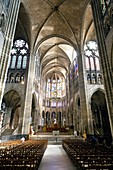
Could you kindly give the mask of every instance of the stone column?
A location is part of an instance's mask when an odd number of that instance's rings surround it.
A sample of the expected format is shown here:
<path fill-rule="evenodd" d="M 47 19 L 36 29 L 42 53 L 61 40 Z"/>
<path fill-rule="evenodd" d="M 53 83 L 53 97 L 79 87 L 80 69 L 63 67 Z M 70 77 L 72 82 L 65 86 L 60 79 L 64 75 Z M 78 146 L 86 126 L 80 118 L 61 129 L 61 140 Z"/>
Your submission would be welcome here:
<path fill-rule="evenodd" d="M 21 111 L 19 115 L 19 124 L 18 133 L 22 133 L 22 128 L 23 118 L 24 104 L 25 98 L 23 97 L 25 96 L 21 97 Z"/>
<path fill-rule="evenodd" d="M 10 121 L 12 108 L 8 107 L 7 107 L 5 111 L 4 124 L 2 125 L 5 125 L 9 128 L 8 126 L 10 125 Z"/>
<path fill-rule="evenodd" d="M 26 85 L 26 92 L 25 101 L 23 115 L 23 119 L 22 130 L 22 134 L 29 134 L 30 130 L 30 123 L 31 115 L 32 99 L 33 83 L 35 72 L 35 67 L 34 69 L 35 61 L 35 56 L 31 51 L 30 56 L 29 62 L 28 75 Z"/>
<path fill-rule="evenodd" d="M 112 77 L 110 67 L 109 58 L 107 52 L 105 40 L 105 36 L 104 32 L 102 16 L 101 7 L 100 1 L 98 0 L 92 0 L 91 3 L 93 15 L 94 21 L 95 26 L 96 30 L 97 37 L 99 49 L 100 59 L 101 62 L 100 62 L 103 74 L 104 83 L 106 99 L 107 100 L 107 104 L 109 119 L 111 128 L 112 136 L 113 134 L 113 86 L 112 88 L 113 84 Z"/>
<path fill-rule="evenodd" d="M 2 128 L 3 116 L 3 112 L 1 110 L 0 115 L 0 141 L 1 143 L 1 138 Z"/>
<path fill-rule="evenodd" d="M 38 124 L 39 126 L 38 121 L 39 118 L 38 113 L 38 109 L 36 107 L 35 114 L 35 133 L 39 132 L 38 131 Z"/>
<path fill-rule="evenodd" d="M 65 100 L 67 100 L 67 104 L 66 115 L 66 123 L 69 127 L 70 124 L 69 123 L 69 116 L 70 108 L 69 110 L 70 104 L 70 75 L 71 74 L 67 73 L 67 84 L 66 95 L 67 99 Z M 68 67 L 69 67 L 69 66 L 68 65 Z"/>
<path fill-rule="evenodd" d="M 80 133 L 82 133 L 86 130 L 87 130 L 89 134 L 89 130 L 91 129 L 88 129 L 88 117 L 87 104 L 86 104 L 88 99 L 87 98 L 86 88 L 85 79 L 85 73 L 84 58 L 84 51 L 83 54 L 80 54 L 79 52 L 78 57 L 78 61 L 79 71 L 79 75 L 78 79 L 79 83 L 80 99 L 81 115 L 80 120 L 81 126 L 79 130 L 80 130 Z"/>
<path fill-rule="evenodd" d="M 17 21 L 19 10 L 20 4 L 20 0 L 12 0 L 14 1 L 10 1 L 10 4 L 8 13 L 8 17 L 6 23 L 4 35 L 4 41 L 2 51 L 0 58 L 0 70 L 1 68 L 0 73 L 0 107 L 1 105 L 3 96 L 5 85 L 6 78 L 9 65 L 10 57 L 11 48 L 12 46 L 15 32 Z"/>

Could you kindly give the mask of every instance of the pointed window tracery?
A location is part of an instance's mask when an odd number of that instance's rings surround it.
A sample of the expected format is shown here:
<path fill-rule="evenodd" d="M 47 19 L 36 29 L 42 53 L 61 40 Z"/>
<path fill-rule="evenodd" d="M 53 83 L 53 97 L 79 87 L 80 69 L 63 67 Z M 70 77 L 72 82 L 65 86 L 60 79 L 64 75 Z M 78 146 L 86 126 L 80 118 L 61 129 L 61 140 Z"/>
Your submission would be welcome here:
<path fill-rule="evenodd" d="M 28 51 L 28 45 L 24 40 L 20 39 L 19 39 L 15 41 L 11 51 L 11 57 L 10 68 L 13 69 L 26 69 L 27 65 L 28 53 L 29 49 Z"/>
<path fill-rule="evenodd" d="M 65 84 L 64 80 L 59 78 L 59 77 L 56 76 L 55 80 L 54 77 L 52 77 L 47 80 L 46 93 L 46 97 L 49 98 L 60 98 L 64 96 L 65 96 Z"/>
<path fill-rule="evenodd" d="M 97 84 L 95 83 L 101 84 L 99 83 L 103 81 L 100 81 L 98 78 L 98 74 L 100 74 L 101 76 L 100 69 L 99 58 L 98 47 L 97 43 L 94 41 L 90 41 L 86 43 L 84 47 L 85 62 L 85 66 L 87 75 L 87 83 L 90 84 Z"/>

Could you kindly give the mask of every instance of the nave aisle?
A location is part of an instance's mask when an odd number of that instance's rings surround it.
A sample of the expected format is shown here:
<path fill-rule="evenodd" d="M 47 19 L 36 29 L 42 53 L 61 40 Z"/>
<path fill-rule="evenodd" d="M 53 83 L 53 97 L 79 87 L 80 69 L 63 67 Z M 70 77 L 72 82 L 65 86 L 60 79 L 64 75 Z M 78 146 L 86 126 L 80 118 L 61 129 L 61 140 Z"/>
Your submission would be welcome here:
<path fill-rule="evenodd" d="M 39 167 L 39 170 L 77 170 L 77 169 L 74 165 L 73 163 L 68 156 L 62 147 L 62 145 L 48 145 L 43 157 L 42 161 Z"/>

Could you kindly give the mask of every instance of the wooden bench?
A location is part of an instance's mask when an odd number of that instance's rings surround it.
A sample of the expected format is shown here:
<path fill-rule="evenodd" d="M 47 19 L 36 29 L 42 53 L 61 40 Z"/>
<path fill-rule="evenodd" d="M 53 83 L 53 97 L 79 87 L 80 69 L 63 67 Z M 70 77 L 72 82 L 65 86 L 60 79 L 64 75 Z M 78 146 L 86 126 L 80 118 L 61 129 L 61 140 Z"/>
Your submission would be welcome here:
<path fill-rule="evenodd" d="M 109 149 L 104 147 L 104 146 L 89 144 L 88 142 L 80 140 L 72 139 L 65 139 L 64 141 L 63 139 L 62 145 L 65 150 L 71 159 L 74 163 L 75 165 L 80 167 L 80 169 L 87 170 L 91 169 L 92 170 L 111 170 L 113 169 L 113 146 Z"/>

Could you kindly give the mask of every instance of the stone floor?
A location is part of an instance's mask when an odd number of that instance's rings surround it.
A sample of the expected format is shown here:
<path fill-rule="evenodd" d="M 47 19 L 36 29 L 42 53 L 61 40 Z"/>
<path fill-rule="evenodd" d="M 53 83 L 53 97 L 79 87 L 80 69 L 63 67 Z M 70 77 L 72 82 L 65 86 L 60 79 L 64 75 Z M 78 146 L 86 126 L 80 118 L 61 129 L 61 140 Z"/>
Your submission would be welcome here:
<path fill-rule="evenodd" d="M 67 154 L 62 147 L 62 145 L 58 145 L 57 143 L 55 144 L 49 144 L 44 154 L 43 158 L 39 167 L 39 170 L 78 170 L 70 159 Z"/>

